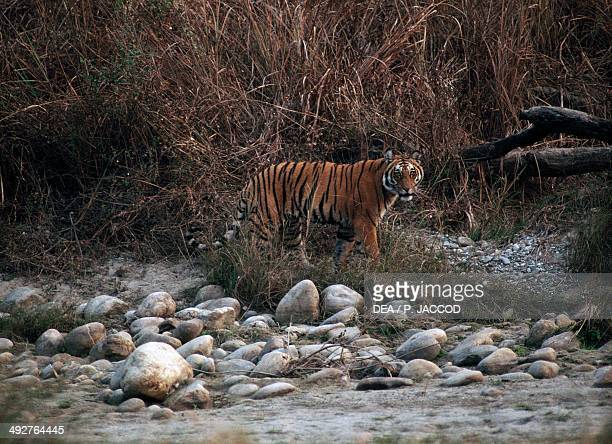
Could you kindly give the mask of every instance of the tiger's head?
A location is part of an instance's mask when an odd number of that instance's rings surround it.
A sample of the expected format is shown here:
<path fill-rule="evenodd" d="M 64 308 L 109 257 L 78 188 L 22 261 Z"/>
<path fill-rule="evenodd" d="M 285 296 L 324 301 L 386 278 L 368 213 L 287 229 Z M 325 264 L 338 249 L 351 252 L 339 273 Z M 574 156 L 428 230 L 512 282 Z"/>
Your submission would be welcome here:
<path fill-rule="evenodd" d="M 424 172 L 420 163 L 414 158 L 407 156 L 398 156 L 394 157 L 392 151 L 389 150 L 385 152 L 385 160 L 387 164 L 383 177 L 383 187 L 389 192 L 399 196 L 401 201 L 411 201 L 416 191 L 417 186 L 423 178 Z"/>

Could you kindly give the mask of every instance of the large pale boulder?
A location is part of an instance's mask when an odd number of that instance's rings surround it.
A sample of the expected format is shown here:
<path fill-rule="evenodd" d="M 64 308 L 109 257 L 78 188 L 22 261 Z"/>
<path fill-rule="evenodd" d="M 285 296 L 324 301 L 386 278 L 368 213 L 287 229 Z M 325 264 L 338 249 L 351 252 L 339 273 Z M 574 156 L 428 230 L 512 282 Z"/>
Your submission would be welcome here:
<path fill-rule="evenodd" d="M 315 321 L 319 315 L 319 294 L 313 282 L 309 280 L 303 280 L 290 289 L 288 293 L 282 298 L 277 307 L 275 317 L 277 322 L 286 325 L 290 323 Z"/>
<path fill-rule="evenodd" d="M 164 318 L 174 315 L 176 308 L 176 303 L 170 294 L 166 292 L 155 292 L 148 295 L 140 304 L 136 311 L 136 315 L 140 318 L 145 317 L 160 317 Z"/>
<path fill-rule="evenodd" d="M 365 303 L 363 296 L 354 290 L 344 285 L 337 284 L 326 287 L 321 294 L 323 310 L 325 313 L 334 314 L 351 307 L 356 308 L 359 312 L 363 311 Z"/>
<path fill-rule="evenodd" d="M 177 351 L 167 344 L 155 342 L 151 342 L 138 347 L 126 360 L 118 371 L 118 375 L 114 376 L 119 380 L 120 387 L 127 396 L 144 396 L 163 401 L 175 387 L 193 376 L 192 368 L 189 364 Z"/>

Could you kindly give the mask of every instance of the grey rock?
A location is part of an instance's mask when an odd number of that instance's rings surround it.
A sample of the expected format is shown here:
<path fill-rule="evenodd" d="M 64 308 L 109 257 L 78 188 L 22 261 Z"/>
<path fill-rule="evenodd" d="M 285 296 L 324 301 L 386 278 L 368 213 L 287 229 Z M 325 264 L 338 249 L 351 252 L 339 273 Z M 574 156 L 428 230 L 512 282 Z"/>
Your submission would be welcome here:
<path fill-rule="evenodd" d="M 442 370 L 435 364 L 429 361 L 422 359 L 413 359 L 405 364 L 402 368 L 399 374 L 399 377 L 408 378 L 418 382 L 427 379 L 436 378 L 442 374 Z"/>
<path fill-rule="evenodd" d="M 484 328 L 478 332 L 474 333 L 466 338 L 461 342 L 449 353 L 449 357 L 452 361 L 454 365 L 465 365 L 464 363 L 467 358 L 473 354 L 474 347 L 481 345 L 492 345 L 495 340 L 503 338 L 500 330 L 493 328 Z"/>
<path fill-rule="evenodd" d="M 141 302 L 136 311 L 136 315 L 140 318 L 147 317 L 159 317 L 164 318 L 174 315 L 176 308 L 176 303 L 170 294 L 166 292 L 155 292 L 150 294 Z"/>
<path fill-rule="evenodd" d="M 484 375 L 479 371 L 463 370 L 453 374 L 448 378 L 441 383 L 441 385 L 451 387 L 462 386 L 467 385 L 472 383 L 476 383 L 484 381 Z"/>
<path fill-rule="evenodd" d="M 114 369 L 114 365 L 109 360 L 105 359 L 100 359 L 91 363 L 91 367 L 92 365 L 96 370 L 104 372 L 110 371 Z"/>
<path fill-rule="evenodd" d="M 59 375 L 52 364 L 49 364 L 43 368 L 40 373 L 40 377 L 44 380 L 53 378 L 57 378 Z"/>
<path fill-rule="evenodd" d="M 499 348 L 485 358 L 478 364 L 477 369 L 485 374 L 501 374 L 505 373 L 517 364 L 518 358 L 516 354 L 510 348 Z"/>
<path fill-rule="evenodd" d="M 475 243 L 471 238 L 464 236 L 459 236 L 457 239 L 457 244 L 462 247 L 473 246 L 475 245 Z"/>
<path fill-rule="evenodd" d="M 520 360 L 521 363 L 526 362 L 534 362 L 540 360 L 555 362 L 557 355 L 556 351 L 551 347 L 547 347 L 536 350 L 531 353 L 526 357 Z"/>
<path fill-rule="evenodd" d="M 233 326 L 236 318 L 236 311 L 231 307 L 222 307 L 211 310 L 212 311 L 205 310 L 197 317 L 203 321 L 205 330 L 217 330 Z"/>
<path fill-rule="evenodd" d="M 580 348 L 580 343 L 574 332 L 569 331 L 551 337 L 545 340 L 542 344 L 542 348 L 550 347 L 556 350 L 556 351 L 565 350 L 571 351 Z"/>
<path fill-rule="evenodd" d="M 528 336 L 525 342 L 527 346 L 539 347 L 544 340 L 552 336 L 558 330 L 558 326 L 553 320 L 545 319 L 539 319 L 531 328 Z"/>
<path fill-rule="evenodd" d="M 547 361 L 537 361 L 532 363 L 527 372 L 535 378 L 540 379 L 544 379 L 553 378 L 557 376 L 559 372 L 559 366 L 555 363 Z"/>
<path fill-rule="evenodd" d="M 227 341 L 226 341 L 219 346 L 221 348 L 226 351 L 231 352 L 235 351 L 244 346 L 247 345 L 245 342 L 239 339 L 232 339 Z"/>
<path fill-rule="evenodd" d="M 309 280 L 303 280 L 290 289 L 288 293 L 282 298 L 277 307 L 275 317 L 278 322 L 284 325 L 297 322 L 307 322 L 316 320 L 319 315 L 319 294 L 313 282 Z"/>
<path fill-rule="evenodd" d="M 66 351 L 70 354 L 76 356 L 87 356 L 94 345 L 105 337 L 106 331 L 104 325 L 98 322 L 92 322 L 73 329 L 64 339 L 64 346 Z"/>
<path fill-rule="evenodd" d="M 244 375 L 248 374 L 255 368 L 255 364 L 250 361 L 245 360 L 241 359 L 233 359 L 231 360 L 226 360 L 220 361 L 216 363 L 216 370 L 218 373 L 237 374 L 244 374 Z"/>
<path fill-rule="evenodd" d="M 45 300 L 40 289 L 28 287 L 18 287 L 11 291 L 0 304 L 0 311 L 9 313 L 26 310 L 39 306 L 45 302 Z"/>
<path fill-rule="evenodd" d="M 204 324 L 202 320 L 197 318 L 189 320 L 182 321 L 178 324 L 173 332 L 173 336 L 181 341 L 181 343 L 186 343 L 198 337 L 204 328 Z"/>
<path fill-rule="evenodd" d="M 144 409 L 146 405 L 142 399 L 136 398 L 131 398 L 124 401 L 117 407 L 116 412 L 135 412 Z"/>
<path fill-rule="evenodd" d="M 12 349 L 14 345 L 12 341 L 6 338 L 0 338 L 0 353 L 2 352 L 6 352 Z"/>
<path fill-rule="evenodd" d="M 133 322 L 139 318 L 136 315 L 136 310 L 128 310 L 124 315 L 124 319 L 127 325 L 129 325 Z"/>
<path fill-rule="evenodd" d="M 594 387 L 599 387 L 603 388 L 608 387 L 612 387 L 612 366 L 607 366 L 599 369 L 595 372 Z"/>
<path fill-rule="evenodd" d="M 125 332 L 120 332 L 118 333 L 110 334 L 96 344 L 90 351 L 89 355 L 93 360 L 105 359 L 112 361 L 120 361 L 126 358 L 135 350 L 135 346 L 129 333 Z"/>
<path fill-rule="evenodd" d="M 165 319 L 160 317 L 143 317 L 133 321 L 130 325 L 130 332 L 134 335 L 138 334 L 141 330 L 150 330 L 156 332 L 158 331 L 158 327 L 163 323 Z"/>
<path fill-rule="evenodd" d="M 185 360 L 191 365 L 194 370 L 198 370 L 202 372 L 211 373 L 215 373 L 215 361 L 211 358 L 202 355 L 196 354 L 192 354 L 194 355 L 189 355 Z"/>
<path fill-rule="evenodd" d="M 501 375 L 500 377 L 501 381 L 508 382 L 514 382 L 529 381 L 534 379 L 534 378 L 531 374 L 527 373 L 519 372 L 512 372 L 510 373 L 506 373 Z"/>
<path fill-rule="evenodd" d="M 572 320 L 567 314 L 563 313 L 558 315 L 555 318 L 555 322 L 559 329 L 564 330 L 566 330 L 575 325 L 575 321 Z"/>
<path fill-rule="evenodd" d="M 306 378 L 306 383 L 317 383 L 322 381 L 326 381 L 333 380 L 337 381 L 345 379 L 346 375 L 343 371 L 337 368 L 325 368 L 310 375 Z"/>
<path fill-rule="evenodd" d="M 27 388 L 39 385 L 40 381 L 38 377 L 31 375 L 20 375 L 22 376 L 17 376 L 9 378 L 4 380 L 3 383 L 13 388 Z"/>
<path fill-rule="evenodd" d="M 224 359 L 225 357 L 229 355 L 229 353 L 221 348 L 216 348 L 212 350 L 211 357 L 216 361 Z"/>
<path fill-rule="evenodd" d="M 358 383 L 355 389 L 359 391 L 370 390 L 382 390 L 399 388 L 413 385 L 413 381 L 410 379 L 398 377 L 372 377 L 363 379 Z"/>
<path fill-rule="evenodd" d="M 307 336 L 312 337 L 323 336 L 327 335 L 331 331 L 337 329 L 345 328 L 345 325 L 342 323 L 337 323 L 335 324 L 330 324 L 311 327 L 308 329 Z"/>
<path fill-rule="evenodd" d="M 35 344 L 35 350 L 36 354 L 41 355 L 48 356 L 52 356 L 63 351 L 64 347 L 64 337 L 58 330 L 54 329 L 48 329 L 38 338 Z"/>
<path fill-rule="evenodd" d="M 225 296 L 225 291 L 223 287 L 218 285 L 207 285 L 199 289 L 195 297 L 195 303 L 198 304 L 206 301 L 224 298 Z"/>
<path fill-rule="evenodd" d="M 265 354 L 257 364 L 251 373 L 252 376 L 257 377 L 261 377 L 280 376 L 288 369 L 292 358 L 288 354 L 278 351 L 274 351 L 267 354 Z"/>
<path fill-rule="evenodd" d="M 12 353 L 8 352 L 2 352 L 4 353 L 0 353 L 0 365 L 9 363 L 14 359 L 14 355 Z"/>
<path fill-rule="evenodd" d="M 583 363 L 583 364 L 576 365 L 572 370 L 575 372 L 591 372 L 596 370 L 596 367 L 592 365 Z"/>
<path fill-rule="evenodd" d="M 84 307 L 82 315 L 85 320 L 92 321 L 113 317 L 122 314 L 128 308 L 128 304 L 121 300 L 115 297 L 107 295 L 102 295 L 93 298 L 87 302 L 85 307 Z"/>
<path fill-rule="evenodd" d="M 230 387 L 233 385 L 243 383 L 248 383 L 252 381 L 252 380 L 249 376 L 245 375 L 232 375 L 227 377 L 222 381 L 221 385 L 226 388 Z"/>
<path fill-rule="evenodd" d="M 264 399 L 278 396 L 282 396 L 288 394 L 297 390 L 297 388 L 289 383 L 281 382 L 276 382 L 261 388 L 256 392 L 252 395 L 252 399 Z"/>
<path fill-rule="evenodd" d="M 253 362 L 255 362 L 261 353 L 262 350 L 265 343 L 261 342 L 256 342 L 258 343 L 249 344 L 241 347 L 228 355 L 225 360 L 237 359 L 241 359 Z"/>
<path fill-rule="evenodd" d="M 214 299 L 208 300 L 197 305 L 196 308 L 208 310 L 212 310 L 220 308 L 229 307 L 233 308 L 236 315 L 239 315 L 241 308 L 241 304 L 237 299 L 233 298 L 224 297 L 219 299 Z"/>
<path fill-rule="evenodd" d="M 287 342 L 284 337 L 280 336 L 273 336 L 267 340 L 261 351 L 259 356 L 260 358 L 269 353 L 275 350 L 281 349 L 287 347 Z"/>
<path fill-rule="evenodd" d="M 357 318 L 359 313 L 355 307 L 348 307 L 344 309 L 339 311 L 322 322 L 321 325 L 327 325 L 341 323 L 346 323 Z"/>
<path fill-rule="evenodd" d="M 441 349 L 441 345 L 446 341 L 446 333 L 440 329 L 431 329 L 425 331 L 419 332 L 409 337 L 404 343 L 400 345 L 396 351 L 396 356 L 401 359 L 408 361 L 415 359 L 433 360 L 437 357 Z"/>
<path fill-rule="evenodd" d="M 228 394 L 239 397 L 247 397 L 251 396 L 259 390 L 259 388 L 256 384 L 250 383 L 239 383 L 229 387 Z"/>
<path fill-rule="evenodd" d="M 147 396 L 154 399 L 164 399 L 176 385 L 185 381 L 193 376 L 192 368 L 179 353 L 166 343 L 149 342 L 139 347 L 128 357 L 123 365 L 117 370 L 120 381 L 120 386 L 128 396 Z"/>
<path fill-rule="evenodd" d="M 326 287 L 321 294 L 323 310 L 326 313 L 334 314 L 351 307 L 355 308 L 359 312 L 363 311 L 365 304 L 363 296 L 349 287 L 339 284 Z"/>
<path fill-rule="evenodd" d="M 332 330 L 328 332 L 328 338 L 332 341 L 345 343 L 350 342 L 355 339 L 362 335 L 359 327 L 346 327 L 344 328 L 337 328 Z"/>
<path fill-rule="evenodd" d="M 158 342 L 165 343 L 171 346 L 176 349 L 182 346 L 181 341 L 174 337 L 162 334 L 157 333 L 148 330 L 144 330 L 135 335 L 136 342 L 135 345 L 137 347 L 146 343 L 153 342 Z"/>
<path fill-rule="evenodd" d="M 212 399 L 208 391 L 204 387 L 202 381 L 194 381 L 188 385 L 179 389 L 174 392 L 164 401 L 164 405 L 174 411 L 178 411 L 196 409 L 208 409 L 212 408 Z"/>
<path fill-rule="evenodd" d="M 170 409 L 165 407 L 154 411 L 151 414 L 151 419 L 154 420 L 158 420 L 171 419 L 177 416 L 176 415 L 171 409 Z"/>
<path fill-rule="evenodd" d="M 206 356 L 210 356 L 212 349 L 214 341 L 212 337 L 208 335 L 204 335 L 196 338 L 183 345 L 176 350 L 182 357 L 186 357 L 192 354 L 201 354 Z"/>

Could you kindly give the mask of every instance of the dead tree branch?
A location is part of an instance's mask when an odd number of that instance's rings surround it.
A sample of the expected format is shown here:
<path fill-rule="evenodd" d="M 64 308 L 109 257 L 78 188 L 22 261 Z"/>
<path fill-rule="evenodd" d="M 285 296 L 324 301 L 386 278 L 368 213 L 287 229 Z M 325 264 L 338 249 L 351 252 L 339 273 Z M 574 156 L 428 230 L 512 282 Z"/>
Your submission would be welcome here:
<path fill-rule="evenodd" d="M 521 118 L 530 122 L 531 126 L 518 133 L 496 141 L 467 147 L 462 152 L 463 161 L 469 162 L 482 161 L 496 159 L 505 155 L 516 148 L 527 146 L 542 140 L 548 136 L 560 133 L 570 134 L 578 137 L 601 140 L 612 145 L 612 121 L 596 117 L 583 112 L 565 108 L 538 106 L 524 111 L 520 114 Z"/>

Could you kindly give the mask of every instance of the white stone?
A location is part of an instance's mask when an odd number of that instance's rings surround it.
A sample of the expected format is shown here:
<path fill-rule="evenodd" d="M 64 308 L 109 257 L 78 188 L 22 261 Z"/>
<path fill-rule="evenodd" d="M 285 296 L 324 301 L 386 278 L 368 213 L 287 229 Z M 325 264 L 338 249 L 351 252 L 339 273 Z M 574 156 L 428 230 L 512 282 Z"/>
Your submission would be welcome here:
<path fill-rule="evenodd" d="M 93 321 L 96 320 L 101 320 L 105 318 L 115 316 L 121 314 L 128 308 L 128 304 L 121 300 L 115 297 L 107 295 L 102 295 L 93 298 L 87 302 L 82 315 L 85 320 Z"/>
<path fill-rule="evenodd" d="M 136 315 L 140 318 L 147 317 L 160 317 L 164 318 L 174 315 L 176 308 L 176 303 L 170 294 L 166 292 L 155 292 L 148 295 L 140 304 L 136 311 Z"/>
<path fill-rule="evenodd" d="M 326 287 L 321 294 L 323 309 L 325 313 L 335 314 L 347 308 L 354 307 L 359 313 L 363 311 L 365 304 L 363 296 L 349 287 L 339 284 Z"/>
<path fill-rule="evenodd" d="M 165 399 L 175 386 L 185 381 L 193 376 L 192 368 L 182 356 L 168 344 L 152 342 L 138 347 L 127 359 L 119 370 L 120 387 L 127 396 L 145 396 L 159 400 Z"/>
<path fill-rule="evenodd" d="M 288 293 L 282 298 L 277 307 L 275 319 L 281 324 L 286 325 L 290 323 L 314 321 L 319 317 L 319 294 L 313 282 L 309 280 L 303 280 L 290 289 Z"/>

